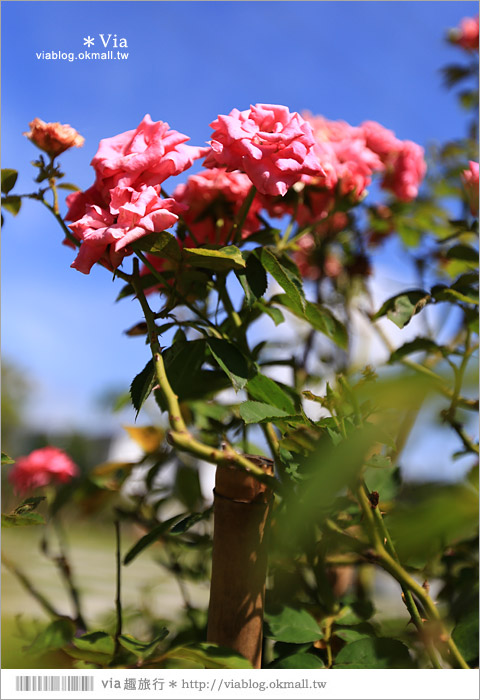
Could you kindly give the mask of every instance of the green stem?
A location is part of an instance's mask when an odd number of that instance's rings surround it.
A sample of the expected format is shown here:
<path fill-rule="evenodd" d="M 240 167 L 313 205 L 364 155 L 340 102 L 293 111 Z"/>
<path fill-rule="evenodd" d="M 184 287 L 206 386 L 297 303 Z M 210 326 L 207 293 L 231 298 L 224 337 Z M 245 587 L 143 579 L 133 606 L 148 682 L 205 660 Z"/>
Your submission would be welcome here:
<path fill-rule="evenodd" d="M 376 525 L 378 515 L 373 512 L 377 509 L 371 506 L 365 486 L 362 484 L 357 491 L 357 496 L 361 506 L 370 540 L 375 552 L 375 558 L 379 565 L 389 573 L 399 582 L 402 587 L 416 596 L 431 620 L 435 621 L 440 629 L 450 656 L 459 668 L 468 669 L 469 667 L 455 643 L 445 628 L 439 613 L 435 605 L 424 588 L 414 580 L 396 559 L 388 552 L 386 547 L 394 546 L 389 543 L 390 539 L 388 535 L 385 543 Z"/>
<path fill-rule="evenodd" d="M 227 242 L 232 240 L 234 244 L 238 242 L 239 234 L 241 235 L 242 229 L 254 198 L 257 191 L 254 185 L 252 185 L 247 195 L 236 219 L 227 237 Z"/>
<path fill-rule="evenodd" d="M 116 544 L 116 592 L 115 596 L 116 618 L 116 628 L 114 637 L 115 641 L 114 653 L 113 655 L 112 664 L 114 664 L 121 647 L 119 639 L 122 633 L 122 615 L 121 592 L 121 548 L 120 525 L 119 520 L 115 520 L 114 524 L 115 528 Z"/>
<path fill-rule="evenodd" d="M 45 598 L 43 594 L 38 591 L 23 572 L 19 569 L 2 552 L 1 559 L 2 563 L 19 581 L 30 594 L 48 614 L 55 618 L 63 617 L 63 615 L 54 608 L 49 601 Z"/>

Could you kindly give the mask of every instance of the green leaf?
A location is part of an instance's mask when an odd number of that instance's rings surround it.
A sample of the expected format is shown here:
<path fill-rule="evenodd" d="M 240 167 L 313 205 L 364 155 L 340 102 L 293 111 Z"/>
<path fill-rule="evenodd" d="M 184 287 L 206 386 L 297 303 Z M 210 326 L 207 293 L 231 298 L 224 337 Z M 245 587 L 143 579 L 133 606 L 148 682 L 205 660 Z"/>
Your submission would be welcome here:
<path fill-rule="evenodd" d="M 323 634 L 317 622 L 306 610 L 302 609 L 298 610 L 290 607 L 283 607 L 280 611 L 273 613 L 266 613 L 265 617 L 267 624 L 266 636 L 279 641 L 299 644 L 316 641 L 322 638 Z"/>
<path fill-rule="evenodd" d="M 22 202 L 20 197 L 16 196 L 8 196 L 6 197 L 2 197 L 1 202 L 1 206 L 9 212 L 15 217 L 20 211 Z"/>
<path fill-rule="evenodd" d="M 138 250 L 179 262 L 181 258 L 181 251 L 176 237 L 167 231 L 162 231 L 149 234 L 139 239 L 131 246 L 134 250 Z"/>
<path fill-rule="evenodd" d="M 466 291 L 455 289 L 454 286 L 448 287 L 444 285 L 437 285 L 432 288 L 432 294 L 434 297 L 436 302 L 448 302 L 455 303 L 462 302 L 477 305 L 479 304 L 478 294 L 479 293 L 472 289 L 464 290 Z"/>
<path fill-rule="evenodd" d="M 369 623 L 362 623 L 357 625 L 353 625 L 348 627 L 336 627 L 334 630 L 334 635 L 346 642 L 351 643 L 362 639 L 376 636 L 374 628 Z"/>
<path fill-rule="evenodd" d="M 104 655 L 110 658 L 113 656 L 115 644 L 113 637 L 103 631 L 94 631 L 73 639 L 73 643 L 76 648 L 83 651 L 84 650 Z"/>
<path fill-rule="evenodd" d="M 436 353 L 440 353 L 444 356 L 449 353 L 447 348 L 438 345 L 428 338 L 419 337 L 414 340 L 404 344 L 392 353 L 389 360 L 390 363 L 396 362 L 409 355 L 416 352 L 424 351 L 430 354 Z"/>
<path fill-rule="evenodd" d="M 353 668 L 362 669 L 384 669 L 413 668 L 415 667 L 410 657 L 407 647 L 398 640 L 386 638 L 370 638 L 361 639 L 348 644 L 337 654 L 334 666 L 333 668 L 342 669 Z"/>
<path fill-rule="evenodd" d="M 293 308 L 300 313 L 305 310 L 305 297 L 300 279 L 292 273 L 293 272 L 283 265 L 270 248 L 257 249 L 260 260 L 263 266 L 279 284 L 285 292 Z"/>
<path fill-rule="evenodd" d="M 474 664 L 478 658 L 479 654 L 479 617 L 478 610 L 462 617 L 455 627 L 452 633 L 453 640 L 468 664 Z"/>
<path fill-rule="evenodd" d="M 71 641 L 75 633 L 75 626 L 72 620 L 66 619 L 58 619 L 50 624 L 38 635 L 30 646 L 26 650 L 28 654 L 37 656 L 53 650 L 60 649 Z"/>
<path fill-rule="evenodd" d="M 164 640 L 170 632 L 165 626 L 161 630 L 159 635 L 150 642 L 142 642 L 131 635 L 125 634 L 119 636 L 119 642 L 123 647 L 134 654 L 139 658 L 144 659 L 151 655 L 160 642 Z"/>
<path fill-rule="evenodd" d="M 260 300 L 255 303 L 255 308 L 259 308 L 262 312 L 268 315 L 274 322 L 276 326 L 280 325 L 281 323 L 285 322 L 285 318 L 281 310 L 264 302 L 263 300 Z"/>
<path fill-rule="evenodd" d="M 153 357 L 146 365 L 142 371 L 134 379 L 130 387 L 130 394 L 133 405 L 136 411 L 136 418 L 137 418 L 142 406 L 150 394 L 156 382 L 155 369 Z"/>
<path fill-rule="evenodd" d="M 241 352 L 231 343 L 225 340 L 214 338 L 209 338 L 207 342 L 209 348 L 214 358 L 227 375 L 236 391 L 242 389 L 246 386 L 250 372 L 245 358 Z"/>
<path fill-rule="evenodd" d="M 60 189 L 71 191 L 81 191 L 81 188 L 80 188 L 76 185 L 72 183 L 64 182 L 57 184 L 57 188 Z"/>
<path fill-rule="evenodd" d="M 11 464 L 15 463 L 15 460 L 10 457 L 10 456 L 3 452 L 1 454 L 1 463 L 2 465 L 7 464 Z"/>
<path fill-rule="evenodd" d="M 206 520 L 210 517 L 213 511 L 213 508 L 210 508 L 200 513 L 193 513 L 174 525 L 170 532 L 171 535 L 179 535 L 183 534 L 196 524 L 201 521 Z"/>
<path fill-rule="evenodd" d="M 8 194 L 12 190 L 16 183 L 18 176 L 18 172 L 13 169 L 1 169 L 1 192 L 4 194 Z"/>
<path fill-rule="evenodd" d="M 479 254 L 477 250 L 470 246 L 463 244 L 456 244 L 449 249 L 446 253 L 446 258 L 451 259 L 461 260 L 471 262 L 478 263 Z"/>
<path fill-rule="evenodd" d="M 244 290 L 246 300 L 248 305 L 252 305 L 257 300 L 263 296 L 267 289 L 268 284 L 266 271 L 254 253 L 248 255 L 245 270 L 236 273 L 237 277 L 241 284 Z"/>
<path fill-rule="evenodd" d="M 24 515 L 2 514 L 1 517 L 1 526 L 7 528 L 12 527 L 25 526 L 40 525 L 44 525 L 45 523 L 43 516 L 37 513 L 28 513 Z"/>
<path fill-rule="evenodd" d="M 423 290 L 411 290 L 394 296 L 388 299 L 374 316 L 372 320 L 376 320 L 385 315 L 396 325 L 401 328 L 408 324 L 412 317 L 421 311 L 431 300 L 431 296 Z"/>
<path fill-rule="evenodd" d="M 324 306 L 307 301 L 303 310 L 299 309 L 292 304 L 290 299 L 285 295 L 277 295 L 270 300 L 274 303 L 279 303 L 286 307 L 296 316 L 306 321 L 316 330 L 322 333 L 332 340 L 342 349 L 346 349 L 348 345 L 348 337 L 346 329 L 340 321 L 333 315 L 331 311 Z"/>
<path fill-rule="evenodd" d="M 242 656 L 229 649 L 210 643 L 201 643 L 186 647 L 178 647 L 169 651 L 164 658 L 172 659 L 177 659 L 193 663 L 195 668 L 218 669 L 252 669 L 251 663 Z"/>
<path fill-rule="evenodd" d="M 184 518 L 188 514 L 183 513 L 175 516 L 161 523 L 144 536 L 128 551 L 123 560 L 123 564 L 127 565 L 136 558 L 139 554 L 169 531 L 173 524 L 174 524 L 179 520 Z"/>
<path fill-rule="evenodd" d="M 42 501 L 46 500 L 46 496 L 41 496 L 39 497 L 31 497 L 24 500 L 15 508 L 12 514 L 15 515 L 23 515 L 28 513 L 34 511 L 37 507 Z"/>
<path fill-rule="evenodd" d="M 381 502 L 390 500 L 396 496 L 399 490 L 401 482 L 400 471 L 397 467 L 385 467 L 379 468 L 371 466 L 371 460 L 366 463 L 368 468 L 364 471 L 364 476 L 367 486 L 370 491 L 377 491 Z"/>
<path fill-rule="evenodd" d="M 246 424 L 255 423 L 260 423 L 263 421 L 268 421 L 274 418 L 283 418 L 289 415 L 287 412 L 274 406 L 256 401 L 246 401 L 240 405 L 239 409 L 240 415 Z"/>
<path fill-rule="evenodd" d="M 255 400 L 275 407 L 291 415 L 295 414 L 296 410 L 292 398 L 281 388 L 277 382 L 266 376 L 259 373 L 249 380 L 246 387 L 249 394 Z"/>
<path fill-rule="evenodd" d="M 176 342 L 162 353 L 165 365 L 166 374 L 173 390 L 178 397 L 180 401 L 192 397 L 192 393 L 196 388 L 200 379 L 200 369 L 205 359 L 206 349 L 206 342 L 202 338 L 197 340 L 189 341 L 180 340 Z"/>
<path fill-rule="evenodd" d="M 280 659 L 270 664 L 268 668 L 281 669 L 316 669 L 323 668 L 326 666 L 320 658 L 310 653 L 300 652 Z"/>
<path fill-rule="evenodd" d="M 217 250 L 213 250 L 205 248 L 184 248 L 183 255 L 186 261 L 191 265 L 195 267 L 201 267 L 216 271 L 227 271 L 231 269 L 241 269 L 246 267 L 246 263 L 240 250 L 235 246 L 228 246 Z"/>

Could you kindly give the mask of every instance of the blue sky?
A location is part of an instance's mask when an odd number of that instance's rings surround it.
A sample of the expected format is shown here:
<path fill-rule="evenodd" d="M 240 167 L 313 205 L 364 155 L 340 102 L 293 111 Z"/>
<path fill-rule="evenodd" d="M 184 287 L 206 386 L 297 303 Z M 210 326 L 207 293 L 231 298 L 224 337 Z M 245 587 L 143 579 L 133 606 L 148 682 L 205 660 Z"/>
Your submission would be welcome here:
<path fill-rule="evenodd" d="M 87 188 L 94 178 L 89 163 L 101 139 L 135 127 L 146 113 L 191 137 L 191 145 L 203 145 L 210 137 L 209 123 L 219 114 L 257 102 L 285 104 L 297 112 L 304 109 L 355 124 L 371 118 L 394 130 L 399 137 L 423 144 L 463 135 L 465 121 L 452 96 L 442 88 L 439 68 L 463 55 L 443 41 L 446 30 L 478 10 L 474 2 L 15 2 L 2 2 L 2 68 L 3 166 L 21 170 L 16 192 L 31 192 L 33 169 L 29 162 L 39 153 L 22 134 L 34 117 L 71 124 L 86 138 L 85 147 L 66 153 L 60 159 L 69 180 Z M 126 387 L 148 359 L 142 340 L 126 338 L 121 332 L 141 318 L 134 302 L 113 303 L 119 288 L 101 268 L 86 276 L 71 269 L 72 251 L 60 245 L 61 233 L 51 215 L 34 202 L 27 200 L 17 220 L 8 216 L 3 235 L 2 274 L 3 298 L 3 356 L 14 359 L 32 379 L 31 416 L 48 426 L 105 426 L 92 401 L 106 386 Z M 100 48 L 100 33 L 127 39 L 129 58 L 124 61 L 72 61 L 38 60 L 35 53 L 94 51 L 83 46 L 83 38 L 90 36 Z"/>

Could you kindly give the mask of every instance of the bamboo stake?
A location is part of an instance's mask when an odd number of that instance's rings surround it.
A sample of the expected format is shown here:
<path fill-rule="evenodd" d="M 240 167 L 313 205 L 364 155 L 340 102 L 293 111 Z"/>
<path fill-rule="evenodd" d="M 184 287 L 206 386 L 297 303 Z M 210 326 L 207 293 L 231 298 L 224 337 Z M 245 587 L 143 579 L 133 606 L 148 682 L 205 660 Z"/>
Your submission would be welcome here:
<path fill-rule="evenodd" d="M 233 465 L 217 466 L 214 496 L 214 525 L 212 571 L 207 640 L 233 649 L 249 660 L 254 668 L 261 668 L 262 637 L 266 571 L 267 567 L 267 541 L 268 519 L 273 495 L 267 485 L 258 481 L 255 476 Z M 266 474 L 273 475 L 273 461 L 259 456 L 245 455 L 247 459 L 263 469 Z"/>

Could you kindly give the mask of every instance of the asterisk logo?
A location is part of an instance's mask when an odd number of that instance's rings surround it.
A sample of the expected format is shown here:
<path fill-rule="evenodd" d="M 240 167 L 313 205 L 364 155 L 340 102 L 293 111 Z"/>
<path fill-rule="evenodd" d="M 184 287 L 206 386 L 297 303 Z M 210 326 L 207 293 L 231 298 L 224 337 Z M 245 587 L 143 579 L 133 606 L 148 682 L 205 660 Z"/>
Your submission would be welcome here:
<path fill-rule="evenodd" d="M 170 681 L 169 684 L 170 687 L 175 688 L 177 686 L 177 682 L 175 681 Z"/>
<path fill-rule="evenodd" d="M 94 38 L 93 38 L 89 36 L 83 39 L 85 45 L 89 47 L 91 47 L 94 43 Z"/>

